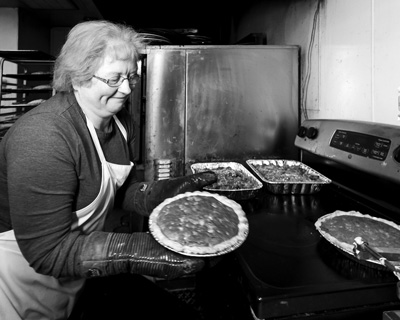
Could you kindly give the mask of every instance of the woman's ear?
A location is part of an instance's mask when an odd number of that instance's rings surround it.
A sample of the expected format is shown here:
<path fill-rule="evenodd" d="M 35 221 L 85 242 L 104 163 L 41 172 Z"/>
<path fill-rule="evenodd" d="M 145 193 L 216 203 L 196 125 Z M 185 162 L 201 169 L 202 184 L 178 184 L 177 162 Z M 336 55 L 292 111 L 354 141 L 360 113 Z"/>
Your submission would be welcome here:
<path fill-rule="evenodd" d="M 72 83 L 72 87 L 74 91 L 76 91 L 83 87 L 88 88 L 90 88 L 92 84 L 92 81 L 90 80 L 85 82 L 79 83 L 73 81 Z"/>

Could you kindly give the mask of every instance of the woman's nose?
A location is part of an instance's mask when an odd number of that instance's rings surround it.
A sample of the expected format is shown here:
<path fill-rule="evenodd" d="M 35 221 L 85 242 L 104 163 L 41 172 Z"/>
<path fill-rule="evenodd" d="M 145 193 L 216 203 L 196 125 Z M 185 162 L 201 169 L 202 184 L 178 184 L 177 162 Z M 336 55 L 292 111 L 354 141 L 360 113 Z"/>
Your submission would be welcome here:
<path fill-rule="evenodd" d="M 131 92 L 134 87 L 135 86 L 131 86 L 128 80 L 126 79 L 125 78 L 119 87 L 119 91 L 123 92 L 127 94 L 131 93 Z"/>

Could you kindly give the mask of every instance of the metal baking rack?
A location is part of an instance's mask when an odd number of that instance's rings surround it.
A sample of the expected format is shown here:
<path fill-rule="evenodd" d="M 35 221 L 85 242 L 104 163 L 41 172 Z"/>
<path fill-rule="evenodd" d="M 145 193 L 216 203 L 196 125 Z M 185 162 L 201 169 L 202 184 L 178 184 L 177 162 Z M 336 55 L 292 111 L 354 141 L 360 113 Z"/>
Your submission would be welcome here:
<path fill-rule="evenodd" d="M 38 50 L 14 50 L 0 51 L 0 140 L 16 120 L 22 115 L 53 95 L 55 91 L 51 88 L 52 72 L 52 68 L 55 58 L 52 56 Z"/>

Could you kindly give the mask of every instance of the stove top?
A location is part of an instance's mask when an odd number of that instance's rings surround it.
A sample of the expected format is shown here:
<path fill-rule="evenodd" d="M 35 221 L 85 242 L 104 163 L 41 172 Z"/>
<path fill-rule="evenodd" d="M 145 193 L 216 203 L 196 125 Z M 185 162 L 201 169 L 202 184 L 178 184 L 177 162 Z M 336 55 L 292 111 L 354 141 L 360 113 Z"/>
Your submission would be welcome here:
<path fill-rule="evenodd" d="M 302 150 L 301 161 L 323 174 L 332 180 L 332 184 L 324 186 L 318 193 L 306 195 L 277 195 L 263 191 L 258 198 L 241 203 L 249 221 L 249 237 L 235 253 L 240 271 L 240 281 L 247 296 L 256 319 L 277 319 L 327 316 L 340 315 L 339 319 L 346 319 L 344 313 L 353 314 L 348 319 L 356 319 L 355 314 L 377 310 L 381 320 L 382 310 L 400 309 L 400 301 L 397 297 L 397 278 L 389 271 L 379 266 L 373 268 L 338 250 L 320 236 L 314 225 L 319 217 L 337 210 L 348 211 L 354 210 L 400 223 L 400 197 L 393 197 L 393 192 L 400 192 L 400 158 L 396 155 L 400 144 L 400 131 L 397 127 L 363 122 L 350 122 L 338 120 L 310 120 L 303 123 L 294 144 Z"/>
<path fill-rule="evenodd" d="M 243 272 L 242 282 L 245 287 L 254 313 L 260 319 L 324 312 L 330 310 L 364 306 L 368 304 L 395 303 L 399 302 L 396 295 L 397 278 L 390 272 L 383 268 L 374 268 L 361 264 L 353 258 L 345 255 L 322 238 L 314 226 L 315 221 L 322 215 L 339 210 L 347 211 L 355 209 L 368 215 L 374 212 L 344 195 L 332 186 L 325 186 L 319 193 L 312 195 L 278 195 L 266 194 L 252 202 L 242 204 L 249 221 L 249 235 L 247 240 L 236 252 L 236 256 Z"/>

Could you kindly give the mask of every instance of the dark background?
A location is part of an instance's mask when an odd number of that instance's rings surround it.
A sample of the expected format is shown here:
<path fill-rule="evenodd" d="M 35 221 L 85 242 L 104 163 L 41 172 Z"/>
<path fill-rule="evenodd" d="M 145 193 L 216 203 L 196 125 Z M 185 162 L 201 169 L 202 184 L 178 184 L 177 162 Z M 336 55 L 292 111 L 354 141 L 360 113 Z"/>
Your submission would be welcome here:
<path fill-rule="evenodd" d="M 225 0 L 204 0 L 195 2 L 179 0 L 171 1 L 142 1 L 144 2 L 117 0 L 93 0 L 93 1 L 105 19 L 117 22 L 127 23 L 136 29 L 180 33 L 190 30 L 195 31 L 198 36 L 205 37 L 214 44 L 231 44 L 230 36 L 235 22 L 243 11 L 250 7 L 257 0 L 249 0 L 244 3 L 237 3 Z"/>

